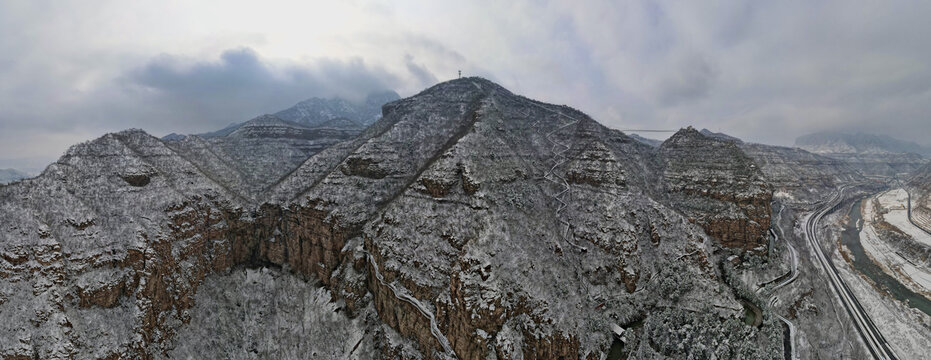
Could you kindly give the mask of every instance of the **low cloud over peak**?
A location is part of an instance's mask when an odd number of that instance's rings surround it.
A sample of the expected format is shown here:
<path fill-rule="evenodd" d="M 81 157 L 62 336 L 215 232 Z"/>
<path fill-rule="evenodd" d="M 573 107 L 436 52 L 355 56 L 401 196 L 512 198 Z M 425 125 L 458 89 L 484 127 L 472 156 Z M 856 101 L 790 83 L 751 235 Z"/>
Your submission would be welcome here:
<path fill-rule="evenodd" d="M 162 55 L 157 57 L 138 69 L 131 70 L 125 77 L 129 84 L 145 89 L 149 100 L 160 107 L 182 111 L 185 117 L 196 119 L 198 123 L 217 126 L 285 108 L 309 97 L 340 97 L 361 103 L 370 92 L 391 90 L 397 82 L 397 77 L 380 67 L 368 65 L 360 58 L 344 60 L 322 58 L 303 63 L 263 59 L 257 52 L 249 48 L 238 48 L 224 51 L 216 60 L 192 61 L 176 56 Z"/>

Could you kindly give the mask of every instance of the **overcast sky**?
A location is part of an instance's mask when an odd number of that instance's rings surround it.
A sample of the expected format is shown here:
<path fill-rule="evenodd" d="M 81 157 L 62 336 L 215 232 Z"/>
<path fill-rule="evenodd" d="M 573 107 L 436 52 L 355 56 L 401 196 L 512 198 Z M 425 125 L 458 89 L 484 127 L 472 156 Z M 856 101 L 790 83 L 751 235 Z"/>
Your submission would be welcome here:
<path fill-rule="evenodd" d="M 692 124 L 757 142 L 790 146 L 798 135 L 821 130 L 868 131 L 931 145 L 931 40 L 931 2 L 767 1 L 425 1 L 421 2 L 311 1 L 72 1 L 0 0 L 0 166 L 38 170 L 61 155 L 72 144 L 125 128 L 142 128 L 155 135 L 208 131 L 282 109 L 311 96 L 360 98 L 370 91 L 392 89 L 407 97 L 436 82 L 456 78 L 456 71 L 486 77 L 519 94 L 580 109 L 606 125 L 620 129 L 675 129 Z"/>

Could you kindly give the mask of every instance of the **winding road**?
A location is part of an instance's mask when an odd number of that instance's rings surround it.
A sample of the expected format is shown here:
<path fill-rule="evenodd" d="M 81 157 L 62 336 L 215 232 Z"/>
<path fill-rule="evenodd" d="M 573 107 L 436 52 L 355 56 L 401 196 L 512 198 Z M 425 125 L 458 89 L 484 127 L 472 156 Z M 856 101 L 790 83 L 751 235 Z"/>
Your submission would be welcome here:
<path fill-rule="evenodd" d="M 794 246 L 786 239 L 786 244 L 788 248 L 790 253 L 791 261 L 792 265 L 790 269 L 790 277 L 780 283 L 775 285 L 772 290 L 774 292 L 784 286 L 787 285 L 797 279 L 798 275 L 798 253 Z M 780 209 L 777 215 L 777 225 L 776 227 L 780 229 L 780 233 L 785 233 L 778 226 L 778 222 L 781 217 L 782 212 L 784 208 L 784 205 L 780 205 Z M 770 230 L 774 238 L 774 242 L 779 240 L 779 235 L 772 229 Z"/>
<path fill-rule="evenodd" d="M 806 238 L 820 265 L 828 275 L 828 279 L 833 290 L 852 319 L 857 330 L 874 359 L 898 359 L 894 352 L 846 283 L 840 276 L 836 268 L 821 246 L 818 237 L 818 225 L 821 219 L 837 205 L 841 202 L 845 188 L 841 188 L 832 198 L 814 211 L 807 217 L 805 226 Z"/>
<path fill-rule="evenodd" d="M 770 301 L 771 308 L 775 306 L 779 299 L 775 292 L 782 287 L 794 281 L 798 276 L 798 254 L 794 246 L 786 239 L 786 244 L 790 252 L 791 262 L 790 277 L 776 285 L 771 290 L 772 295 Z M 789 330 L 788 333 L 789 338 L 788 343 L 790 348 L 787 354 L 789 359 L 794 360 L 798 359 L 797 346 L 795 339 L 797 332 L 793 323 L 785 317 L 777 314 L 777 318 L 785 324 Z M 776 225 L 775 227 L 780 229 L 779 233 L 784 233 L 779 226 L 779 221 L 781 217 L 784 206 L 780 204 L 780 209 L 777 214 Z M 778 242 L 780 237 L 774 229 L 770 227 L 770 231 L 774 238 L 773 243 Z"/>

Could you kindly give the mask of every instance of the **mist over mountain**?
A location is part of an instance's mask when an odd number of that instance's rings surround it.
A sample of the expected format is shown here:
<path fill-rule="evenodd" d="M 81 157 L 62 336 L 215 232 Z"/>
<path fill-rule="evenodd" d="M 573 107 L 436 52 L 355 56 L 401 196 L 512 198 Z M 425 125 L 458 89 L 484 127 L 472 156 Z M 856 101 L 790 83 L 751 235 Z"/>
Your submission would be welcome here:
<path fill-rule="evenodd" d="M 399 95 L 392 91 L 370 93 L 363 102 L 358 104 L 339 98 L 324 99 L 320 98 L 312 98 L 301 102 L 292 107 L 275 113 L 279 118 L 308 126 L 315 126 L 332 119 L 343 118 L 352 120 L 364 126 L 371 124 L 378 120 L 382 115 L 381 107 L 386 103 L 400 99 Z"/>
<path fill-rule="evenodd" d="M 400 99 L 399 95 L 393 91 L 386 91 L 382 92 L 374 92 L 367 95 L 364 101 L 358 103 L 338 97 L 328 98 L 321 98 L 315 97 L 300 102 L 289 108 L 279 111 L 274 114 L 277 118 L 307 127 L 336 126 L 347 127 L 358 127 L 363 128 L 378 120 L 381 116 L 381 107 L 386 103 Z M 234 132 L 245 123 L 233 123 L 226 127 L 216 131 L 198 134 L 200 137 L 207 138 L 226 136 Z M 168 138 L 173 138 L 175 134 L 170 134 Z M 334 123 L 333 120 L 340 120 Z"/>
<path fill-rule="evenodd" d="M 871 154 L 900 153 L 912 153 L 924 156 L 931 156 L 931 146 L 925 146 L 912 142 L 898 139 L 885 135 L 868 134 L 860 132 L 856 133 L 830 132 L 819 132 L 798 137 L 795 142 L 795 146 L 817 153 L 848 153 Z"/>
<path fill-rule="evenodd" d="M 637 134 L 631 134 L 627 135 L 629 136 L 633 139 L 645 144 L 648 145 L 655 147 L 659 147 L 662 143 L 663 141 L 661 140 L 644 137 Z"/>
<path fill-rule="evenodd" d="M 0 169 L 0 185 L 7 184 L 16 181 L 24 179 L 30 177 L 30 175 L 24 172 L 15 169 L 11 169 Z"/>
<path fill-rule="evenodd" d="M 869 176 L 894 177 L 906 177 L 928 162 L 931 155 L 931 147 L 922 146 L 915 143 L 896 139 L 889 136 L 861 133 L 820 132 L 796 138 L 796 146 L 814 153 L 844 161 L 857 169 L 862 173 Z"/>

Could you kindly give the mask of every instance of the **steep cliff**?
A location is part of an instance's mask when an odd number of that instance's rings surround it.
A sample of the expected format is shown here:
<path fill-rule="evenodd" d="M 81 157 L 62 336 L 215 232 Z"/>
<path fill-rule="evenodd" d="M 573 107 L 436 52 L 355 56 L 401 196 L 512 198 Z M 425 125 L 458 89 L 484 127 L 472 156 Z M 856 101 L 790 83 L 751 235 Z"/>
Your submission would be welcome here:
<path fill-rule="evenodd" d="M 765 249 L 765 238 L 770 225 L 772 190 L 764 180 L 763 174 L 752 159 L 742 151 L 737 142 L 719 137 L 709 137 L 689 127 L 681 130 L 665 141 L 660 148 L 665 165 L 663 175 L 672 201 L 677 204 L 692 221 L 702 226 L 708 234 L 720 240 L 725 246 L 749 250 L 753 249 L 760 250 Z"/>

